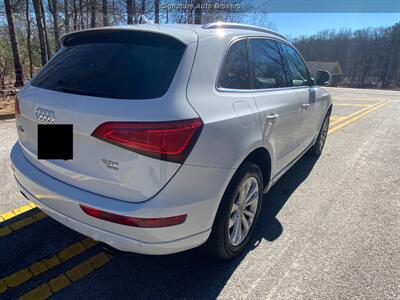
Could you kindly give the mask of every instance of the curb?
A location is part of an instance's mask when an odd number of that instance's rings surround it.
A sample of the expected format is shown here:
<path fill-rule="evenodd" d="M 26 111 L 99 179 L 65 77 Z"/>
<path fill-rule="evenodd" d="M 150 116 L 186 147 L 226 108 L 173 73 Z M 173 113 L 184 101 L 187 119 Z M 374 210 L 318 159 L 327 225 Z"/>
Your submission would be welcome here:
<path fill-rule="evenodd" d="M 0 114 L 0 120 L 2 120 L 15 119 L 15 114 L 13 113 L 7 113 L 5 114 Z"/>

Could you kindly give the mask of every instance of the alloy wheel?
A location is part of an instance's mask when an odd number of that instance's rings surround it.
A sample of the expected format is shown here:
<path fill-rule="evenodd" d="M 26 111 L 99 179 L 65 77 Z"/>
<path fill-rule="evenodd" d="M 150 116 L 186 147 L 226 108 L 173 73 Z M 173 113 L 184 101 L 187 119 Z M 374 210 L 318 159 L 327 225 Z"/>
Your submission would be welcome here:
<path fill-rule="evenodd" d="M 237 246 L 241 244 L 245 239 L 249 233 L 254 221 L 257 210 L 259 198 L 259 184 L 256 178 L 252 176 L 253 177 L 249 177 L 241 184 L 235 197 L 230 214 L 228 230 L 229 240 L 233 246 Z"/>

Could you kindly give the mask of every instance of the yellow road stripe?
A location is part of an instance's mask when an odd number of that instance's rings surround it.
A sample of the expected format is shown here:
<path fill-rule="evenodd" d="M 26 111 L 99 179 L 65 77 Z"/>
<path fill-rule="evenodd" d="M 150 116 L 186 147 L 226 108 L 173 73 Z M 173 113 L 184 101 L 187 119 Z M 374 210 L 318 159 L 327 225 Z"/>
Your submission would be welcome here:
<path fill-rule="evenodd" d="M 341 116 L 337 115 L 332 115 L 331 114 L 330 121 L 336 121 L 345 119 L 346 117 Z"/>
<path fill-rule="evenodd" d="M 341 128 L 346 126 L 352 123 L 368 114 L 373 111 L 385 105 L 391 101 L 383 101 L 383 104 L 382 102 L 380 103 L 381 104 L 375 105 L 367 110 L 363 111 L 362 113 L 358 114 L 353 118 L 348 118 L 342 123 L 332 128 L 329 128 L 328 133 L 329 134 L 334 132 Z"/>
<path fill-rule="evenodd" d="M 47 216 L 45 213 L 41 211 L 31 216 L 27 217 L 15 222 L 5 226 L 1 227 L 0 228 L 0 237 L 3 237 L 8 235 L 29 225 L 41 220 Z"/>
<path fill-rule="evenodd" d="M 37 207 L 36 206 L 33 202 L 30 202 L 30 203 L 21 207 L 17 208 L 12 211 L 7 212 L 2 214 L 0 214 L 0 223 L 12 218 L 18 215 L 30 210 Z"/>
<path fill-rule="evenodd" d="M 334 106 L 347 106 L 362 107 L 369 107 L 372 105 L 368 104 L 357 104 L 341 103 L 334 103 Z"/>
<path fill-rule="evenodd" d="M 103 251 L 93 256 L 81 263 L 70 269 L 64 273 L 37 287 L 33 289 L 19 298 L 23 300 L 40 299 L 47 299 L 54 294 L 67 287 L 73 282 L 79 280 L 89 274 L 98 269 L 109 262 L 112 257 L 104 252 Z"/>
<path fill-rule="evenodd" d="M 341 121 L 347 120 L 357 115 L 374 108 L 375 107 L 385 102 L 386 101 L 381 101 L 377 103 L 369 106 L 360 110 L 357 110 L 357 111 L 346 116 L 345 115 L 345 119 L 340 120 L 332 122 L 330 125 L 330 126 L 335 125 L 338 123 L 343 122 Z"/>
<path fill-rule="evenodd" d="M 386 99 L 380 98 L 363 98 L 359 97 L 361 98 L 353 97 L 332 97 L 333 100 L 346 100 L 363 101 L 382 101 L 383 99 L 383 101 Z"/>
<path fill-rule="evenodd" d="M 50 269 L 55 267 L 64 262 L 76 256 L 93 247 L 97 242 L 89 238 L 86 238 L 81 241 L 74 244 L 62 250 L 57 254 L 53 256 L 34 263 L 27 267 L 0 280 L 0 294 L 5 292 L 8 288 L 14 288 L 22 284 L 36 276 L 40 275 Z"/>

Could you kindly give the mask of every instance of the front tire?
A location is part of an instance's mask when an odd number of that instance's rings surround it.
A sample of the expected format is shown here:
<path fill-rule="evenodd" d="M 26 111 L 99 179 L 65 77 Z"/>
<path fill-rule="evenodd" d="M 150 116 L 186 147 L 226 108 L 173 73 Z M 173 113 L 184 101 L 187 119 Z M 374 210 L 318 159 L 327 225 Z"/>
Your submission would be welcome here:
<path fill-rule="evenodd" d="M 208 253 L 219 258 L 226 259 L 231 259 L 243 251 L 249 241 L 261 208 L 263 193 L 263 182 L 262 173 L 260 167 L 253 163 L 249 162 L 244 164 L 240 167 L 226 190 L 219 207 L 210 236 L 205 246 Z"/>

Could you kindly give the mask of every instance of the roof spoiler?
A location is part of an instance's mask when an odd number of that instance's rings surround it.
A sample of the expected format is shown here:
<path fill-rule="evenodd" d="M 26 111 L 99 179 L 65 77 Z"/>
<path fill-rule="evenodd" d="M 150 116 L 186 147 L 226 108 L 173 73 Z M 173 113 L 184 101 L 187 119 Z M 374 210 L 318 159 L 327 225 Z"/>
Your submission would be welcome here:
<path fill-rule="evenodd" d="M 156 34 L 162 36 L 166 38 L 172 38 L 177 40 L 186 45 L 191 42 L 192 39 L 186 35 L 187 36 L 176 36 L 165 31 L 159 31 L 157 25 L 149 23 L 144 24 L 135 24 L 124 26 L 118 26 L 102 27 L 92 28 L 76 31 L 71 32 L 63 35 L 60 39 L 60 43 L 62 46 L 66 46 L 75 40 L 86 36 L 90 36 L 93 32 L 93 34 L 105 32 L 109 33 L 126 32 L 139 32 L 151 34 Z M 192 31 L 186 31 L 194 35 L 195 33 Z M 152 27 L 145 27 L 149 25 Z"/>

